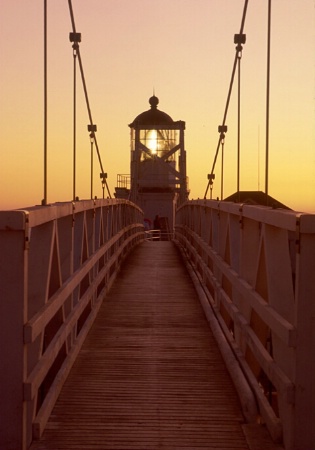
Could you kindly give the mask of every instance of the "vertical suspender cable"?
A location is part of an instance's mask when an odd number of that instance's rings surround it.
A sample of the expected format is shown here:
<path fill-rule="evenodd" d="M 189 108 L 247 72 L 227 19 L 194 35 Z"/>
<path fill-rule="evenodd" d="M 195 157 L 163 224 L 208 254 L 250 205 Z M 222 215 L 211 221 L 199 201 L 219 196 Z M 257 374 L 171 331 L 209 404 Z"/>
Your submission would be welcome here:
<path fill-rule="evenodd" d="M 240 200 L 240 150 L 240 100 L 240 88 L 241 70 L 241 66 L 240 68 L 241 62 L 241 58 L 239 55 L 238 60 L 238 126 L 237 147 L 237 186 L 238 200 Z"/>
<path fill-rule="evenodd" d="M 242 46 L 246 41 L 246 34 L 236 34 L 234 37 L 234 41 L 237 45 L 236 47 L 238 62 L 238 108 L 237 133 L 237 189 L 238 201 L 240 201 L 240 135 L 241 109 L 240 104 L 241 106 L 241 65 L 242 51 L 243 47 Z"/>
<path fill-rule="evenodd" d="M 221 154 L 222 158 L 221 167 L 221 200 L 223 200 L 223 188 L 224 184 L 223 182 L 224 172 L 223 167 L 224 169 L 224 139 L 222 139 L 221 142 Z"/>
<path fill-rule="evenodd" d="M 269 179 L 268 181 L 269 173 L 269 110 L 270 104 L 269 106 L 270 90 L 270 58 L 271 24 L 271 0 L 268 0 L 268 32 L 267 55 L 267 77 L 266 100 L 266 156 L 265 179 L 265 185 L 266 203 L 268 206 L 268 187 Z"/>
<path fill-rule="evenodd" d="M 93 199 L 93 142 L 94 136 L 93 138 L 92 132 L 90 136 L 91 148 L 91 199 Z"/>
<path fill-rule="evenodd" d="M 74 42 L 73 47 L 73 201 L 75 201 L 76 197 L 76 53 L 76 46 L 77 46 L 76 42 Z"/>
<path fill-rule="evenodd" d="M 41 204 L 46 205 L 47 203 L 47 0 L 44 0 L 44 197 Z"/>

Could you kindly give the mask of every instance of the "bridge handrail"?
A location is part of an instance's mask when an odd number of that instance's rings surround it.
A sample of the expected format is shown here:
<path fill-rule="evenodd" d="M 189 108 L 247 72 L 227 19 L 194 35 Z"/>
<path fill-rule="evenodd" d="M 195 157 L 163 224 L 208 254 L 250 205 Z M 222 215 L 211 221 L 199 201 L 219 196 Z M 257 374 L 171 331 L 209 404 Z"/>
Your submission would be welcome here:
<path fill-rule="evenodd" d="M 144 240 L 143 212 L 137 206 L 127 200 L 107 199 L 54 204 L 46 207 L 35 207 L 24 210 L 0 212 L 0 238 L 1 252 L 0 261 L 1 315 L 0 338 L 2 364 L 9 369 L 1 371 L 1 407 L 5 413 L 0 426 L 0 448 L 27 450 L 31 441 L 41 435 L 63 384 L 71 368 L 107 292 L 114 280 L 124 259 L 134 246 Z"/>
<path fill-rule="evenodd" d="M 174 236 L 174 234 L 175 233 L 164 230 L 158 229 L 154 229 L 150 230 L 146 230 L 145 233 L 145 239 L 148 241 L 160 241 L 160 240 L 164 241 L 173 240 Z"/>
<path fill-rule="evenodd" d="M 255 394 L 261 415 L 275 441 L 283 439 L 286 449 L 309 449 L 314 445 L 315 395 L 312 385 L 315 375 L 315 358 L 313 348 L 315 337 L 314 323 L 315 317 L 315 279 L 313 271 L 315 266 L 315 215 L 290 211 L 208 200 L 198 200 L 185 203 L 177 211 L 175 230 L 175 240 L 185 251 L 202 285 L 208 299 L 207 307 L 216 317 L 242 368 L 245 375 Z"/>

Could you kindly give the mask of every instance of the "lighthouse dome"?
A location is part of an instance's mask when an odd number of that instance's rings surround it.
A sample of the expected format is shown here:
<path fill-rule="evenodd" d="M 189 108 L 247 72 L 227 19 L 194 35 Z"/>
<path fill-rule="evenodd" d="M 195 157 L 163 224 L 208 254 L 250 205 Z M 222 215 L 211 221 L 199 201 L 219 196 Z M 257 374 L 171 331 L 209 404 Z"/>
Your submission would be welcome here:
<path fill-rule="evenodd" d="M 149 99 L 149 103 L 152 107 L 148 110 L 139 114 L 129 126 L 129 127 L 134 128 L 138 127 L 151 126 L 163 125 L 172 124 L 174 121 L 169 115 L 162 111 L 158 110 L 159 99 L 154 95 Z"/>

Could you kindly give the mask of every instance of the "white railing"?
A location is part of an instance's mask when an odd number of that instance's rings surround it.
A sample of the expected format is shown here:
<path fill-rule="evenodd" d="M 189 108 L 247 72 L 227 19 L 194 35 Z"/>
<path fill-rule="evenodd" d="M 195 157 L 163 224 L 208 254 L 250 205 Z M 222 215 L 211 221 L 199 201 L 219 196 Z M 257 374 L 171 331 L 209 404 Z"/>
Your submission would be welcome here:
<path fill-rule="evenodd" d="M 298 213 L 290 211 L 208 200 L 189 201 L 178 210 L 175 231 L 175 241 L 186 254 L 203 288 L 206 300 L 205 309 L 207 315 L 216 318 L 222 329 L 256 398 L 259 414 L 258 420 L 265 423 L 275 441 L 283 440 L 286 450 L 309 450 L 315 448 L 315 290 L 315 215 Z"/>
<path fill-rule="evenodd" d="M 122 261 L 133 247 L 144 240 L 143 212 L 128 200 L 91 200 L 72 203 L 62 203 L 16 211 L 0 211 L 0 283 L 1 311 L 0 321 L 1 368 L 0 375 L 1 399 L 0 448 L 8 450 L 26 450 L 31 441 L 41 435 L 63 384 L 71 368 L 103 300 L 118 272 Z"/>

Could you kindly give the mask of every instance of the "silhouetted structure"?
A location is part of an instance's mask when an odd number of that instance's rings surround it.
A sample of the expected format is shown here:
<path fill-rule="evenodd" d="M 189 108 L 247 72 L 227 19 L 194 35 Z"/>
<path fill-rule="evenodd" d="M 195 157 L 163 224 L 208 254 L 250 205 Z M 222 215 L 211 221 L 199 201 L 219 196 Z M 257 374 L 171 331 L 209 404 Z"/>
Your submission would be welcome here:
<path fill-rule="evenodd" d="M 153 221 L 156 214 L 167 219 L 170 229 L 173 230 L 175 209 L 177 205 L 187 200 L 188 194 L 186 171 L 186 153 L 184 145 L 184 139 L 185 121 L 175 121 L 166 113 L 158 109 L 159 100 L 154 94 L 149 100 L 151 108 L 139 114 L 129 126 L 131 131 L 130 185 L 127 183 L 128 175 L 118 175 L 118 185 L 115 191 L 116 198 L 128 198 L 140 206 L 144 211 L 146 217 Z"/>
<path fill-rule="evenodd" d="M 255 205 L 270 206 L 270 207 L 290 210 L 292 209 L 288 207 L 272 197 L 261 191 L 240 191 L 235 193 L 224 199 L 224 201 L 239 203 L 243 203 L 251 205 Z"/>

